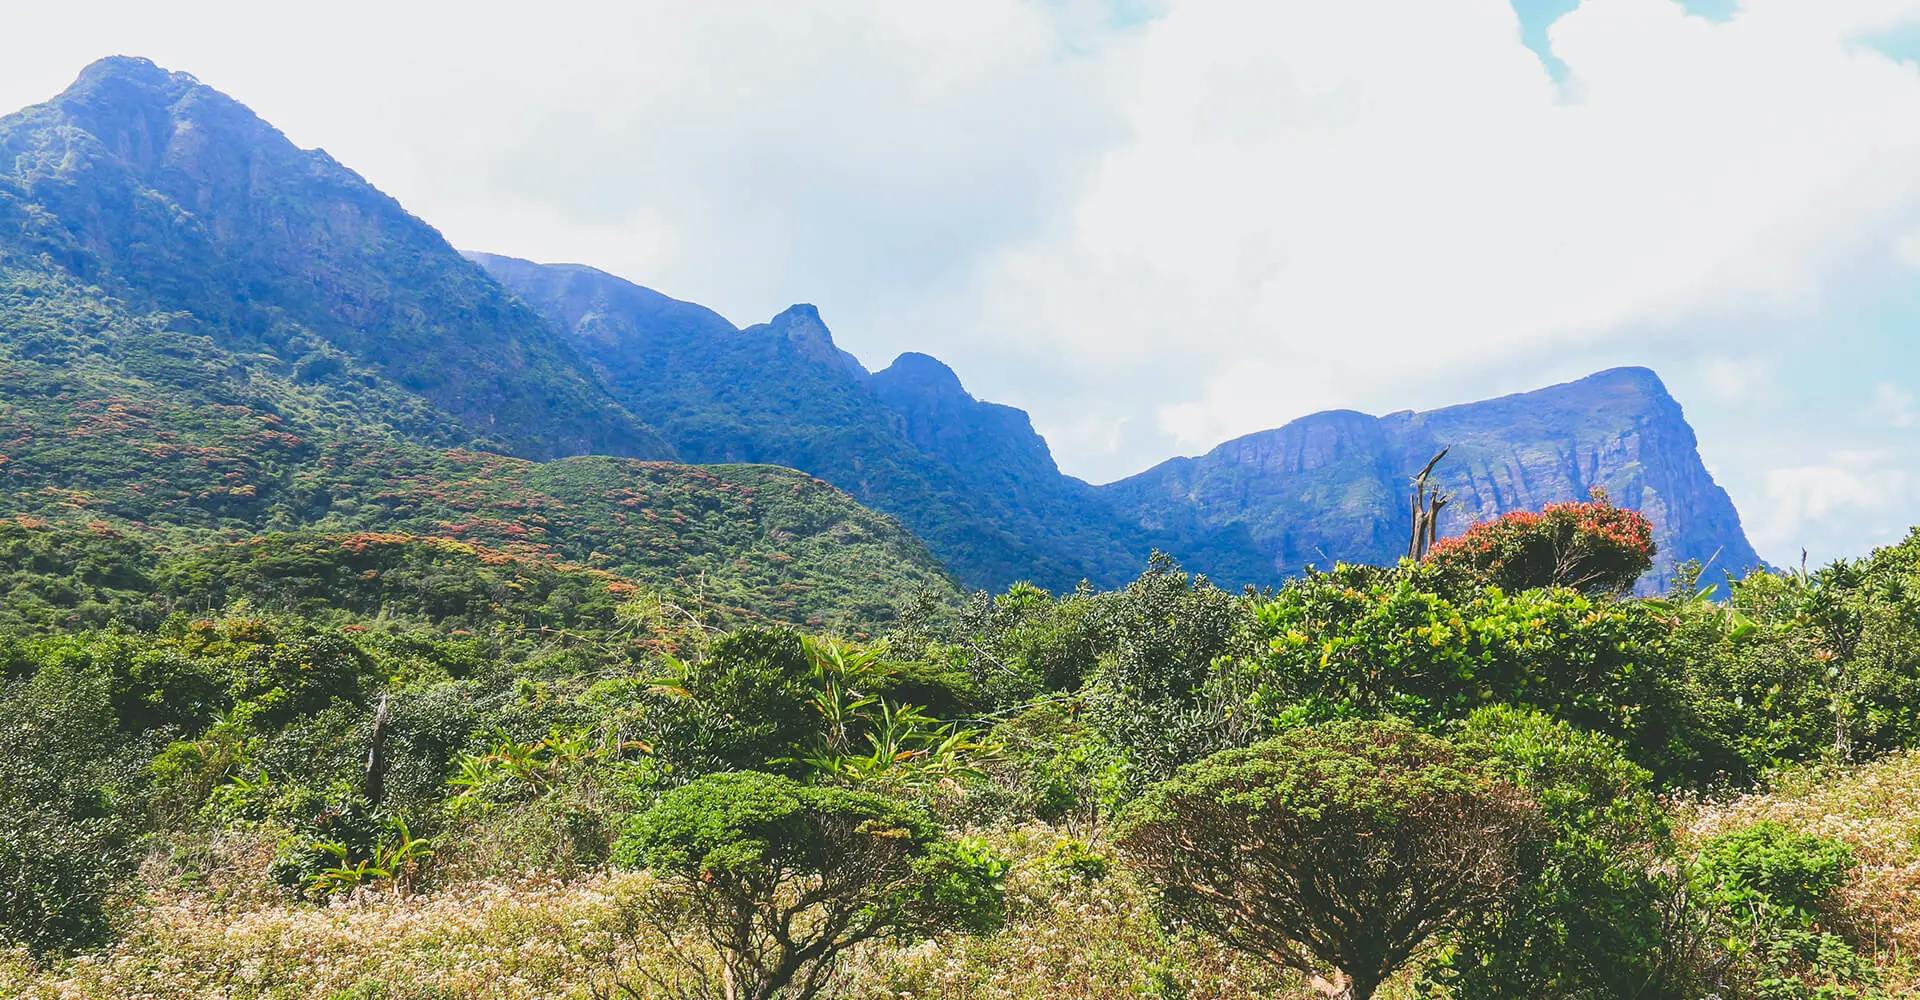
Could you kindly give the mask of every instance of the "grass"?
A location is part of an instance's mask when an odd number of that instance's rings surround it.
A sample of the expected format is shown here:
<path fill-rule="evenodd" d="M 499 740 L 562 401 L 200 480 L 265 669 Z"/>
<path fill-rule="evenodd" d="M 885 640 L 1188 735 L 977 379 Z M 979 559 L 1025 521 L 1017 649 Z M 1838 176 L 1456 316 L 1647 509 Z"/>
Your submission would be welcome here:
<path fill-rule="evenodd" d="M 271 891 L 264 874 L 271 836 L 255 834 L 156 852 L 142 872 L 140 898 L 127 903 L 122 941 L 107 951 L 38 967 L 21 954 L 0 953 L 0 996 L 37 1000 L 181 1000 L 210 997 L 238 1000 L 550 1000 L 599 1000 L 621 982 L 639 984 L 635 964 L 657 960 L 661 932 L 636 919 L 654 885 L 645 874 L 596 870 L 574 877 L 472 878 L 407 897 L 376 890 L 330 905 L 292 902 Z M 1008 882 L 1009 924 L 997 934 L 871 947 L 857 954 L 833 994 L 838 1000 L 1136 1000 L 1145 996 L 1185 1000 L 1302 1000 L 1319 995 L 1311 986 L 1230 954 L 1209 940 L 1159 926 L 1144 890 L 1117 864 L 1101 879 L 1071 874 L 1046 860 L 1063 834 L 1042 825 L 992 832 L 995 845 L 1015 861 Z M 1894 755 L 1847 771 L 1813 769 L 1782 775 L 1767 792 L 1675 807 L 1682 838 L 1691 842 L 1766 818 L 1851 844 L 1861 864 L 1843 894 L 1841 924 L 1879 966 L 1892 996 L 1920 996 L 1920 758 L 1919 752 Z M 1387 992 L 1387 1000 L 1411 1000 L 1403 982 Z"/>
<path fill-rule="evenodd" d="M 23 955 L 0 953 L 0 995 L 28 1000 L 178 1000 L 213 997 L 235 1000 L 378 1000 L 591 1000 L 612 995 L 615 982 L 640 984 L 634 965 L 660 953 L 658 931 L 634 920 L 653 885 L 645 874 L 599 871 L 573 879 L 475 880 L 404 898 L 379 890 L 331 905 L 292 902 L 262 889 L 267 847 L 257 838 L 225 842 L 199 865 L 219 876 L 181 883 L 179 861 L 153 860 L 143 875 L 145 898 L 129 908 L 125 937 L 108 951 L 37 967 Z M 1045 827 L 999 832 L 993 839 L 1017 861 L 1008 883 L 1011 920 L 1004 930 L 983 938 L 948 937 L 911 946 L 881 945 L 859 953 L 833 995 L 844 1000 L 898 1000 L 905 997 L 962 1000 L 1117 1000 L 1160 997 L 1188 1000 L 1299 1000 L 1316 995 L 1304 985 L 1235 957 L 1205 939 L 1163 932 L 1151 917 L 1146 896 L 1122 870 L 1094 881 L 1062 875 L 1042 860 L 1060 836 Z"/>
<path fill-rule="evenodd" d="M 1849 769 L 1811 767 L 1779 775 L 1768 790 L 1725 801 L 1690 804 L 1677 810 L 1682 837 L 1695 841 L 1764 820 L 1773 820 L 1800 832 L 1838 839 L 1852 846 L 1860 864 L 1842 893 L 1834 920 L 1880 968 L 1890 996 L 1920 996 L 1920 751 L 1907 751 Z"/>

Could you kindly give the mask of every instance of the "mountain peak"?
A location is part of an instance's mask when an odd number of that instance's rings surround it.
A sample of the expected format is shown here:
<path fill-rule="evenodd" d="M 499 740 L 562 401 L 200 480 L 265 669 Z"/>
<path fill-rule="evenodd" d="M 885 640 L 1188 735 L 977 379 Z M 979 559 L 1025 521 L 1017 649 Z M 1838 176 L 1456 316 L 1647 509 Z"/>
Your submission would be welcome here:
<path fill-rule="evenodd" d="M 767 328 L 790 344 L 801 357 L 839 366 L 858 376 L 865 376 L 866 370 L 853 355 L 837 347 L 816 306 L 804 303 L 790 306 L 767 323 Z"/>
<path fill-rule="evenodd" d="M 1624 366 L 1602 370 L 1565 384 L 1565 387 L 1592 387 L 1623 391 L 1636 391 L 1655 398 L 1670 398 L 1670 394 L 1663 380 L 1653 369 L 1640 366 Z"/>
<path fill-rule="evenodd" d="M 810 303 L 796 303 L 781 312 L 772 320 L 775 324 L 786 323 L 806 323 L 819 327 L 824 334 L 825 327 L 817 306 Z"/>
<path fill-rule="evenodd" d="M 1620 366 L 1596 372 L 1582 380 L 1631 381 L 1665 387 L 1659 375 L 1653 369 L 1643 366 Z"/>
<path fill-rule="evenodd" d="M 1351 411 L 1329 411 L 1227 442 L 1200 458 L 1171 461 L 1108 487 L 1111 496 L 1143 524 L 1161 516 L 1168 498 L 1195 505 L 1202 525 L 1244 526 L 1282 572 L 1329 559 L 1388 562 L 1405 542 L 1405 479 L 1443 447 L 1451 450 L 1438 475 L 1456 498 L 1441 526 L 1449 534 L 1507 511 L 1537 509 L 1549 502 L 1583 499 L 1595 485 L 1653 519 L 1660 552 L 1647 586 L 1662 586 L 1678 563 L 1722 552 L 1722 565 L 1737 572 L 1758 563 L 1731 502 L 1705 469 L 1685 416 L 1656 373 L 1644 367 L 1622 367 L 1541 389 L 1423 412 L 1401 411 L 1375 418 Z"/>
<path fill-rule="evenodd" d="M 0 187 L 16 205 L 30 206 L 33 225 L 0 234 L 0 251 L 24 259 L 39 258 L 144 310 L 184 313 L 223 349 L 272 354 L 290 365 L 324 345 L 345 353 L 468 429 L 474 444 L 538 458 L 593 452 L 652 458 L 672 455 L 671 448 L 612 401 L 583 363 L 540 319 L 458 254 L 438 232 L 323 152 L 302 149 L 244 105 L 193 78 L 136 57 L 116 56 L 89 65 L 66 91 L 44 103 L 0 119 Z"/>
<path fill-rule="evenodd" d="M 927 354 L 916 352 L 901 353 L 886 369 L 875 375 L 875 379 L 883 379 L 924 392 L 939 392 L 944 394 L 967 395 L 956 373 L 945 363 Z"/>
<path fill-rule="evenodd" d="M 114 55 L 101 58 L 83 68 L 75 81 L 75 87 L 111 80 L 123 80 L 149 86 L 173 85 L 180 86 L 199 86 L 198 79 L 188 73 L 168 70 L 144 57 L 128 55 Z"/>

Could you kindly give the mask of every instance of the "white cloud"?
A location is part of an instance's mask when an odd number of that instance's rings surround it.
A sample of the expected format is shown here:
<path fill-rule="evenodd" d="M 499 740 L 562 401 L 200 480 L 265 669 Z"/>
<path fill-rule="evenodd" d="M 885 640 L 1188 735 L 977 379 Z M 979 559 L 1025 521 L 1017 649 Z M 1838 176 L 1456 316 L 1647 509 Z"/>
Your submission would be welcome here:
<path fill-rule="evenodd" d="M 1736 313 L 1785 325 L 1814 314 L 1865 266 L 1896 267 L 1895 241 L 1920 221 L 1920 75 L 1850 40 L 1917 5 L 1756 1 L 1726 24 L 1689 16 L 1667 0 L 1591 0 L 1553 27 L 1553 47 L 1570 69 L 1566 100 L 1517 37 L 1517 22 L 1506 3 L 1236 4 L 1182 2 L 1139 43 L 1129 142 L 1109 154 L 1076 204 L 1073 228 L 1002 255 L 981 287 L 997 331 L 1056 330 L 1053 343 L 1089 368 L 1148 367 L 1177 395 L 1156 407 L 1163 431 L 1181 448 L 1260 428 L 1329 403 L 1382 407 L 1445 402 L 1433 390 L 1518 364 L 1575 376 L 1552 359 L 1656 328 L 1703 330 Z M 1710 377 L 1725 390 L 1758 391 L 1770 346 L 1803 330 L 1740 330 L 1740 337 L 1685 349 L 1743 351 Z M 1118 473 L 1138 456 L 1128 455 L 1098 466 Z"/>
<path fill-rule="evenodd" d="M 1877 452 L 1842 452 L 1827 463 L 1776 468 L 1765 474 L 1765 504 L 1745 512 L 1748 531 L 1756 546 L 1766 552 L 1780 553 L 1807 548 L 1820 553 L 1839 554 L 1830 543 L 1837 522 L 1850 522 L 1854 531 L 1862 527 L 1891 541 L 1911 515 L 1920 495 L 1914 475 L 1895 462 L 1895 456 Z"/>
<path fill-rule="evenodd" d="M 1732 403 L 1752 402 L 1761 397 L 1778 391 L 1778 363 L 1770 357 L 1736 356 L 1726 356 L 1709 359 L 1704 365 L 1702 375 L 1708 387 L 1720 400 Z"/>
<path fill-rule="evenodd" d="M 1920 423 L 1920 410 L 1916 409 L 1915 395 L 1890 383 L 1882 382 L 1875 386 L 1868 412 L 1869 419 L 1897 429 L 1911 428 Z"/>

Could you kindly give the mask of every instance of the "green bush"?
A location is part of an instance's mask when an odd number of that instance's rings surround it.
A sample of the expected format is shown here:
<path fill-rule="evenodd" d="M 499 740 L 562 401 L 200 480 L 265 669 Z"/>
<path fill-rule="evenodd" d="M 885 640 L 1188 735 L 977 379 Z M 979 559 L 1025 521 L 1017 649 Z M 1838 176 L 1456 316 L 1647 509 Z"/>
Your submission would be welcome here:
<path fill-rule="evenodd" d="M 1764 821 L 1717 836 L 1702 845 L 1690 868 L 1695 904 L 1725 953 L 1723 979 L 1763 1000 L 1867 1000 L 1880 997 L 1877 969 L 1849 941 L 1823 926 L 1823 917 L 1832 907 L 1831 895 L 1846 881 L 1857 863 L 1851 849 L 1843 842 L 1795 832 L 1775 822 Z"/>
<path fill-rule="evenodd" d="M 1463 753 L 1485 761 L 1486 768 L 1534 797 L 1549 833 L 1524 864 L 1530 879 L 1505 909 L 1469 915 L 1452 947 L 1424 972 L 1425 983 L 1457 998 L 1607 997 L 1683 998 L 1687 971 L 1675 958 L 1664 906 L 1676 889 L 1661 872 L 1672 848 L 1667 816 L 1653 793 L 1652 774 L 1629 761 L 1617 741 L 1577 729 L 1538 713 L 1503 706 L 1478 710 L 1460 725 L 1456 739 Z"/>
<path fill-rule="evenodd" d="M 1843 842 L 1794 832 L 1776 822 L 1765 821 L 1715 837 L 1702 846 L 1695 861 L 1694 878 L 1718 904 L 1729 907 L 1774 909 L 1812 918 L 1828 895 L 1844 883 L 1856 864 L 1852 850 Z"/>
<path fill-rule="evenodd" d="M 797 761 L 806 743 L 818 732 L 820 720 L 813 706 L 812 667 L 802 635 L 785 628 L 752 628 L 733 632 L 715 641 L 705 657 L 687 663 L 683 672 L 665 683 L 681 697 L 667 705 L 660 738 L 662 752 L 689 774 L 738 769 L 767 770 L 777 761 Z M 786 767 L 798 771 L 797 762 Z"/>
<path fill-rule="evenodd" d="M 27 802 L 0 800 L 0 905 L 0 940 L 41 954 L 104 945 L 112 936 L 111 903 L 125 891 L 120 882 L 132 864 L 124 829 L 113 817 L 80 817 Z"/>
<path fill-rule="evenodd" d="M 1121 591 L 1108 597 L 1105 608 L 1108 647 L 1086 692 L 1089 715 L 1127 765 L 1129 792 L 1167 776 L 1177 767 L 1224 747 L 1219 714 L 1208 709 L 1205 686 L 1216 660 L 1241 651 L 1247 625 L 1246 602 L 1211 585 L 1204 577 L 1189 577 L 1167 556 L 1156 553 L 1146 573 Z"/>
<path fill-rule="evenodd" d="M 1664 781 L 1702 781 L 1720 770 L 1714 742 L 1702 728 L 1681 678 L 1685 650 L 1674 648 L 1669 618 L 1643 602 L 1591 598 L 1571 590 L 1533 590 L 1511 596 L 1495 589 L 1451 597 L 1417 569 L 1390 571 L 1346 566 L 1297 580 L 1253 605 L 1255 653 L 1220 666 L 1212 682 L 1230 720 L 1268 732 L 1329 718 L 1399 715 L 1438 730 L 1487 705 L 1506 704 L 1528 707 L 1619 740 L 1635 760 Z"/>
<path fill-rule="evenodd" d="M 1018 823 L 1036 819 L 1090 835 L 1117 805 L 1123 781 L 1118 756 L 1099 729 L 1086 718 L 1078 700 L 1058 698 L 1037 702 L 994 727 L 987 739 L 997 750 L 983 765 L 983 780 L 974 786 L 970 797 L 981 818 Z"/>
<path fill-rule="evenodd" d="M 0 792 L 0 941 L 46 954 L 105 943 L 111 932 L 111 904 L 132 864 L 133 813 L 138 809 L 124 738 L 114 722 L 109 681 L 98 672 L 55 665 L 0 689 Z"/>
<path fill-rule="evenodd" d="M 1692 636 L 1698 654 L 1687 659 L 1688 681 L 1721 742 L 1734 749 L 1747 776 L 1822 758 L 1842 763 L 1890 750 L 1920 745 L 1920 571 L 1920 534 L 1906 543 L 1876 552 L 1870 559 L 1838 563 L 1812 572 L 1756 573 L 1732 585 L 1728 607 L 1694 604 L 1685 608 L 1676 629 Z"/>

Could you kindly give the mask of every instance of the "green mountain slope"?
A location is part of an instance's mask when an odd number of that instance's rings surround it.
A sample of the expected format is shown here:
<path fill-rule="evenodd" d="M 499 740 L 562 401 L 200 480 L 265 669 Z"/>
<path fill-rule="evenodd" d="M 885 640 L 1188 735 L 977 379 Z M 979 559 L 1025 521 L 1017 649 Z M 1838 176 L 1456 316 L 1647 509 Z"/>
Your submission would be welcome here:
<path fill-rule="evenodd" d="M 652 418 L 677 449 L 705 460 L 762 460 L 804 469 L 901 518 L 969 585 L 997 588 L 1022 578 L 1059 590 L 1084 578 L 1104 587 L 1121 584 L 1159 547 L 1226 585 L 1278 583 L 1311 563 L 1391 562 L 1403 552 L 1410 529 L 1406 481 L 1443 446 L 1454 449 L 1440 476 L 1457 495 L 1442 527 L 1449 534 L 1501 513 L 1586 497 L 1595 485 L 1652 518 L 1661 555 L 1643 587 L 1663 587 L 1677 564 L 1695 558 L 1737 573 L 1759 564 L 1731 502 L 1706 471 L 1683 413 L 1652 372 L 1626 368 L 1560 387 L 1418 414 L 1321 413 L 1222 445 L 1202 458 L 1176 458 L 1128 479 L 1096 488 L 1061 473 L 1024 411 L 974 399 L 947 366 L 927 355 L 905 353 L 887 369 L 871 375 L 835 346 L 813 307 L 797 306 L 766 324 L 739 331 L 714 313 L 592 269 L 475 255 L 487 270 L 566 331 L 621 401 Z"/>
<path fill-rule="evenodd" d="M 17 256 L 105 290 L 139 310 L 178 313 L 170 328 L 207 337 L 234 352 L 270 354 L 311 380 L 336 382 L 342 353 L 398 392 L 416 395 L 456 423 L 459 439 L 536 458 L 591 453 L 668 459 L 672 449 L 609 398 L 562 343 L 447 244 L 437 232 L 321 151 L 301 150 L 242 105 L 193 79 L 138 59 L 110 58 L 89 66 L 67 92 L 0 120 L 0 244 Z M 403 424 L 410 432 L 446 439 L 456 432 L 448 426 Z"/>
<path fill-rule="evenodd" d="M 942 577 L 935 555 L 967 586 L 1122 584 L 1159 548 L 1224 584 L 1274 584 L 1310 562 L 1391 560 L 1406 533 L 1405 478 L 1442 445 L 1456 450 L 1441 472 L 1459 495 L 1446 526 L 1583 495 L 1597 484 L 1654 518 L 1663 555 L 1649 586 L 1663 582 L 1677 560 L 1713 557 L 1735 572 L 1757 562 L 1731 504 L 1705 471 L 1681 410 L 1650 373 L 1610 373 L 1566 387 L 1423 414 L 1323 413 L 1100 488 L 1062 474 L 1023 411 L 977 400 L 939 360 L 910 352 L 875 374 L 837 347 L 815 308 L 801 305 L 743 331 L 715 313 L 588 268 L 457 253 L 427 225 L 321 152 L 300 150 L 241 105 L 183 75 L 119 57 L 90 66 L 65 94 L 0 121 L 0 481 L 9 512 L 95 516 L 223 530 L 387 530 L 478 539 L 643 574 L 705 575 L 728 592 L 781 595 L 770 614 L 816 616 L 848 602 L 874 609 Z M 803 475 L 793 479 L 800 509 L 768 511 L 773 470 L 704 473 L 580 457 L 587 454 L 797 468 L 900 520 L 926 547 Z M 864 542 L 835 550 L 832 533 L 845 527 Z M 814 539 L 808 562 L 782 540 Z M 739 476 L 760 506 L 740 505 Z"/>
<path fill-rule="evenodd" d="M 0 122 L 0 146 L 15 154 L 0 190 L 0 247 L 0 516 L 86 524 L 180 550 L 271 531 L 407 534 L 468 541 L 512 557 L 571 562 L 662 589 L 696 594 L 725 616 L 842 625 L 882 620 L 924 591 L 949 601 L 957 596 L 942 567 L 907 531 L 822 482 L 790 469 L 740 465 L 699 468 L 628 457 L 575 456 L 541 462 L 484 449 L 488 446 L 547 456 L 588 448 L 647 456 L 671 451 L 629 418 L 549 327 L 431 233 L 363 184 L 331 193 L 295 186 L 289 194 L 208 187 L 200 217 L 176 217 L 171 231 L 149 233 L 112 195 L 131 175 L 145 132 L 121 128 L 117 154 L 52 111 L 85 98 L 108 118 L 150 95 L 141 87 L 182 88 L 174 103 L 245 112 L 216 94 L 140 62 L 116 60 L 95 67 L 63 98 Z M 214 233 L 277 213 L 285 220 L 358 218 L 357 198 L 381 210 L 380 224 L 429 242 L 399 250 L 352 227 L 307 229 L 272 251 Z M 264 145 L 272 156 L 285 140 L 267 133 L 230 132 L 189 145 Z M 139 212 L 185 210 L 142 187 L 128 190 Z M 46 173 L 47 152 L 62 143 L 80 167 Z M 211 111 L 174 112 L 177 144 Z M 202 160 L 225 163 L 268 154 L 207 149 Z M 439 383 L 418 382 L 409 372 L 435 367 L 451 373 Z M 333 182 L 328 160 L 302 160 Z M 362 308 L 369 325 L 339 319 Z M 382 263 L 387 249 L 412 263 Z M 497 418 L 504 431 L 475 433 Z"/>

